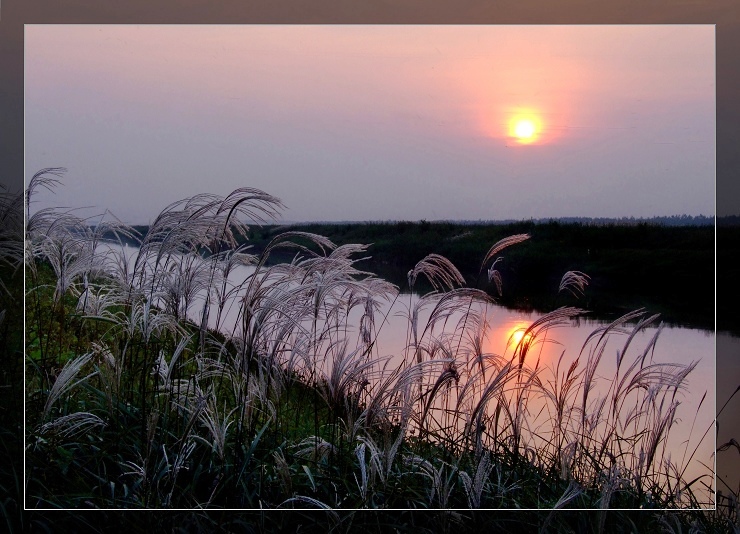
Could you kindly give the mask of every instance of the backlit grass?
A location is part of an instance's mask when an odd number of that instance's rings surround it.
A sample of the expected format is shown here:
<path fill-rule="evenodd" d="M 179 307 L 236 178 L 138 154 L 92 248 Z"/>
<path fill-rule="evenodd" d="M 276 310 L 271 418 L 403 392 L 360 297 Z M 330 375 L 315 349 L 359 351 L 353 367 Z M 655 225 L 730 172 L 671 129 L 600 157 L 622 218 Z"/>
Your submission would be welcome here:
<path fill-rule="evenodd" d="M 431 251 L 408 268 L 407 290 L 423 279 L 433 289 L 407 305 L 405 317 L 385 316 L 380 312 L 401 297 L 398 287 L 356 267 L 368 248 L 360 244 L 336 245 L 321 235 L 293 231 L 274 236 L 258 255 L 238 242 L 251 231 L 244 221 L 271 220 L 281 208 L 278 198 L 244 187 L 223 198 L 206 193 L 168 205 L 143 236 L 116 222 L 80 220 L 70 212 L 28 210 L 26 226 L 26 505 L 31 508 L 325 508 L 329 509 L 678 508 L 709 506 L 710 475 L 687 481 L 684 476 L 695 443 L 685 445 L 689 454 L 679 459 L 666 454 L 666 444 L 694 365 L 671 364 L 659 359 L 659 336 L 640 348 L 633 338 L 658 318 L 639 310 L 595 330 L 583 346 L 547 366 L 538 361 L 536 348 L 550 329 L 564 327 L 584 310 L 561 307 L 535 321 L 505 355 L 484 352 L 487 314 L 494 300 L 484 291 L 465 286 L 465 279 L 448 259 Z M 516 233 L 480 250 L 480 270 L 495 286 L 506 282 L 496 267 L 500 253 L 530 238 Z M 377 332 L 390 320 L 406 323 L 407 341 L 400 354 L 388 355 L 377 343 Z M 564 272 L 560 289 L 579 295 L 589 278 L 579 271 Z M 616 375 L 603 377 L 601 368 L 608 341 L 620 346 Z M 112 232 L 141 243 L 134 258 L 126 258 L 121 247 L 101 239 Z M 29 201 L 41 186 L 54 187 L 58 174 L 42 171 L 29 183 Z M 227 329 L 224 310 L 234 302 L 240 313 L 235 327 Z M 230 276 L 237 264 L 253 266 L 252 274 L 237 282 Z M 270 254 L 284 250 L 292 251 L 290 262 L 272 264 Z"/>

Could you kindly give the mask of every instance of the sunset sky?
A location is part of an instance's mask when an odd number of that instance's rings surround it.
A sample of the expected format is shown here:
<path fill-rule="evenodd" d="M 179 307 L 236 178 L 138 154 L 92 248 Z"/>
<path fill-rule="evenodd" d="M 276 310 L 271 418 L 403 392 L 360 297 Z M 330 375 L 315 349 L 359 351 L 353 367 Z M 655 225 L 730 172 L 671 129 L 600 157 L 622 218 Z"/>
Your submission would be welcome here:
<path fill-rule="evenodd" d="M 201 192 L 225 194 L 240 186 L 258 187 L 284 200 L 286 220 L 485 220 L 575 216 L 602 217 L 715 214 L 715 87 L 714 26 L 177 26 L 31 25 L 25 27 L 25 106 L 26 178 L 43 167 L 64 166 L 70 170 L 55 195 L 40 193 L 36 209 L 51 205 L 108 209 L 128 223 L 147 223 L 168 203 Z"/>

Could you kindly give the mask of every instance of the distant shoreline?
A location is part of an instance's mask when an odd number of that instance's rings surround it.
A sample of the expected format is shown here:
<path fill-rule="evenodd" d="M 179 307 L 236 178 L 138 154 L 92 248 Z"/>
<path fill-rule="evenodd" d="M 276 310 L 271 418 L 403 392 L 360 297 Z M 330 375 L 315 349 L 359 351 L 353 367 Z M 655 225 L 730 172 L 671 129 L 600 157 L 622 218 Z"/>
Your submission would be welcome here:
<path fill-rule="evenodd" d="M 700 215 L 695 216 L 689 215 L 675 215 L 671 216 L 637 217 L 621 217 L 617 218 L 601 217 L 552 217 L 542 218 L 474 220 L 442 219 L 412 221 L 408 220 L 370 220 L 364 221 L 343 220 L 337 221 L 333 220 L 321 221 L 280 221 L 279 224 L 287 225 L 357 224 L 395 224 L 401 222 L 427 222 L 434 224 L 483 225 L 504 225 L 524 223 L 547 224 L 555 222 L 562 224 L 581 224 L 601 226 L 611 225 L 626 226 L 641 224 L 645 223 L 662 226 L 708 226 L 721 225 L 740 225 L 740 215 L 719 217 Z"/>
<path fill-rule="evenodd" d="M 249 252 L 259 254 L 275 236 L 288 229 L 323 235 L 337 245 L 354 244 L 369 245 L 357 267 L 381 277 L 404 289 L 407 272 L 428 253 L 436 253 L 446 257 L 462 272 L 468 286 L 484 289 L 505 307 L 544 312 L 563 305 L 584 307 L 596 315 L 609 317 L 641 307 L 660 314 L 667 323 L 709 330 L 719 329 L 740 332 L 733 322 L 732 303 L 720 296 L 715 305 L 715 261 L 729 265 L 724 250 L 732 251 L 740 245 L 740 226 L 724 223 L 717 232 L 713 224 L 669 225 L 641 221 L 635 224 L 588 224 L 558 220 L 541 220 L 492 224 L 453 222 L 420 222 L 309 223 L 250 225 L 248 239 L 240 238 L 240 244 L 249 246 Z M 501 296 L 479 265 L 487 250 L 500 239 L 519 233 L 529 233 L 532 239 L 503 251 L 498 267 L 504 283 Z M 558 290 L 560 279 L 568 271 L 582 271 L 592 278 L 582 298 Z M 270 255 L 270 263 L 291 262 L 296 250 L 279 250 Z M 734 294 L 726 285 L 738 285 L 738 276 L 723 278 L 723 295 Z M 147 226 L 134 226 L 143 235 Z M 704 217 L 679 220 L 715 220 Z M 724 246 L 715 247 L 717 241 Z"/>

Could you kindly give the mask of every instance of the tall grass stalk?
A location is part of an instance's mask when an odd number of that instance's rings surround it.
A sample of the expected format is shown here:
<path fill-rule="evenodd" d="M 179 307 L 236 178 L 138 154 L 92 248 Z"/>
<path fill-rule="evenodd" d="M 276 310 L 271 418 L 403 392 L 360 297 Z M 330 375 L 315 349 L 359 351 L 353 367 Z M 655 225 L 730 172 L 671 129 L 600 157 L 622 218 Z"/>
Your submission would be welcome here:
<path fill-rule="evenodd" d="M 408 271 L 410 290 L 423 275 L 433 290 L 412 298 L 400 316 L 381 311 L 399 300 L 399 288 L 355 267 L 369 249 L 363 245 L 337 246 L 321 235 L 289 231 L 274 237 L 260 254 L 253 254 L 236 239 L 250 234 L 249 224 L 274 219 L 282 207 L 280 200 L 254 188 L 241 188 L 224 197 L 202 194 L 167 205 L 142 236 L 115 220 L 96 219 L 94 226 L 67 210 L 31 210 L 31 197 L 37 190 L 57 186 L 62 169 L 48 169 L 34 176 L 27 193 L 27 342 L 36 349 L 27 355 L 28 461 L 28 507 L 66 506 L 133 507 L 355 508 L 368 507 L 630 507 L 656 504 L 677 507 L 698 502 L 684 478 L 686 463 L 695 459 L 686 446 L 681 465 L 672 464 L 666 449 L 694 363 L 685 366 L 655 360 L 659 329 L 646 346 L 634 351 L 637 335 L 658 320 L 640 309 L 594 331 L 571 361 L 565 348 L 550 368 L 540 357 L 557 328 L 567 328 L 584 310 L 561 307 L 534 321 L 502 355 L 485 352 L 484 341 L 494 299 L 482 289 L 466 287 L 464 277 L 449 260 L 433 252 Z M 500 252 L 531 238 L 523 233 L 496 242 L 483 256 L 481 268 L 501 292 Z M 406 324 L 406 344 L 396 353 L 386 353 L 378 340 L 384 325 L 394 319 Z M 589 280 L 586 274 L 571 270 L 562 279 L 560 289 L 582 295 Z M 609 341 L 624 337 L 611 378 L 600 373 Z M 288 249 L 296 252 L 289 263 L 272 263 L 271 254 Z M 132 257 L 121 244 L 123 238 L 140 240 Z M 237 320 L 227 324 L 231 309 L 237 309 Z"/>

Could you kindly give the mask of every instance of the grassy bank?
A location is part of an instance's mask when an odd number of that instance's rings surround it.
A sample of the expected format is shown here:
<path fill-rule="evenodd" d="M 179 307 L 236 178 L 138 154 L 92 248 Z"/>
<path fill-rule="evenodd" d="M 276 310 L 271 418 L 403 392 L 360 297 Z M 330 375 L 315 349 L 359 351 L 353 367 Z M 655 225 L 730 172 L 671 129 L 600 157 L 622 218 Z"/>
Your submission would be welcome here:
<path fill-rule="evenodd" d="M 630 314 L 598 332 L 582 347 L 581 358 L 548 367 L 538 364 L 534 348 L 546 332 L 580 311 L 563 307 L 537 321 L 508 354 L 492 355 L 481 350 L 488 293 L 465 286 L 465 278 L 450 260 L 428 252 L 411 262 L 408 283 L 425 294 L 404 318 L 408 340 L 398 365 L 390 365 L 375 341 L 385 318 L 378 313 L 380 304 L 397 298 L 397 288 L 359 268 L 367 249 L 357 245 L 338 246 L 321 234 L 290 231 L 275 235 L 261 251 L 238 248 L 239 218 L 271 213 L 280 203 L 262 192 L 243 189 L 223 199 L 210 195 L 188 199 L 165 210 L 143 237 L 137 258 L 129 263 L 118 250 L 98 246 L 106 228 L 92 228 L 71 217 L 49 212 L 29 217 L 26 237 L 33 254 L 26 262 L 26 505 L 30 508 L 150 508 L 347 509 L 346 514 L 330 510 L 317 515 L 258 513 L 252 525 L 347 530 L 353 528 L 446 531 L 469 525 L 504 528 L 513 517 L 475 514 L 477 508 L 679 508 L 695 505 L 705 479 L 684 480 L 683 468 L 665 455 L 666 440 L 679 411 L 677 402 L 693 367 L 652 362 L 653 341 L 646 347 L 630 347 L 632 334 L 655 321 L 644 313 Z M 528 529 L 620 529 L 634 521 L 641 528 L 660 526 L 661 516 L 620 514 L 567 515 L 544 513 L 516 517 Z M 493 240 L 476 253 L 487 279 L 508 281 L 496 258 L 532 241 L 524 233 Z M 218 332 L 207 329 L 208 317 L 219 317 L 228 297 L 240 302 L 241 320 L 234 332 Z M 615 377 L 600 377 L 600 363 L 607 338 L 621 339 L 623 363 Z M 457 508 L 467 512 L 428 514 L 362 514 L 351 510 Z M 234 519 L 215 513 L 178 516 L 189 525 L 231 525 Z M 255 266 L 255 275 L 237 284 L 227 284 L 229 269 L 244 263 Z M 684 525 L 694 521 L 711 530 L 727 523 L 699 513 L 679 517 Z M 543 403 L 549 424 L 530 427 L 536 403 Z M 585 279 L 572 272 L 559 282 L 578 293 Z M 291 264 L 274 261 L 281 250 L 290 250 Z M 349 318 L 353 309 L 363 312 L 358 325 Z M 194 297 L 200 291 L 210 295 L 206 305 Z M 432 313 L 428 320 L 419 320 L 421 307 Z M 127 236 L 130 228 L 109 228 Z M 206 247 L 213 253 L 202 259 L 200 252 Z M 422 281 L 438 291 L 424 291 Z"/>

